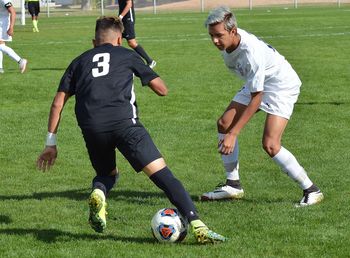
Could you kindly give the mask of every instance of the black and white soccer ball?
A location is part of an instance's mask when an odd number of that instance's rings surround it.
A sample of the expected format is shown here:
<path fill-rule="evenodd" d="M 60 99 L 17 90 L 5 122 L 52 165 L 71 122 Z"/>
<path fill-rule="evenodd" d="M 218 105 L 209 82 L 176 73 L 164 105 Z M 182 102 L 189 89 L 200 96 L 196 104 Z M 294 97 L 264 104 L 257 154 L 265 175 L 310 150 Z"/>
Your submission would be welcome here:
<path fill-rule="evenodd" d="M 176 208 L 164 208 L 156 212 L 152 219 L 151 223 L 151 227 L 153 235 L 159 242 L 166 243 L 170 243 L 181 242 L 186 237 L 187 233 L 188 223 L 179 212 Z"/>

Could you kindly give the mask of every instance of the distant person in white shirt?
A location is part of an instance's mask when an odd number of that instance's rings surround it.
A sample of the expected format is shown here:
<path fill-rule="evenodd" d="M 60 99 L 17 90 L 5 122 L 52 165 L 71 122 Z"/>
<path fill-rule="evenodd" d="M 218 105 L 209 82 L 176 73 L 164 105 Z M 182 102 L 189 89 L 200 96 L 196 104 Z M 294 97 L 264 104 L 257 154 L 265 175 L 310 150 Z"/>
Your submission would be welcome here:
<path fill-rule="evenodd" d="M 5 45 L 5 42 L 9 42 L 12 41 L 12 37 L 14 33 L 14 28 L 16 13 L 10 0 L 0 0 L 0 73 L 4 73 L 3 64 L 3 53 L 5 53 L 19 64 L 19 68 L 21 73 L 25 72 L 27 61 L 26 59 L 22 59 L 21 57 L 17 55 L 13 49 Z"/>
<path fill-rule="evenodd" d="M 318 203 L 323 200 L 323 195 L 319 189 L 309 178 L 303 167 L 297 161 L 293 154 L 281 145 L 281 138 L 293 111 L 293 107 L 298 98 L 300 91 L 301 82 L 298 76 L 286 59 L 273 48 L 255 36 L 237 27 L 236 18 L 228 7 L 218 7 L 210 13 L 205 23 L 213 43 L 222 53 L 224 61 L 229 70 L 245 81 L 244 86 L 240 89 L 217 122 L 219 142 L 218 147 L 221 154 L 227 177 L 226 183 L 218 186 L 214 191 L 205 193 L 201 196 L 202 200 L 238 199 L 243 197 L 244 193 L 240 183 L 238 154 L 239 150 L 238 141 L 238 136 L 242 129 L 259 109 L 267 113 L 266 117 L 262 142 L 264 149 L 272 159 L 288 176 L 299 184 L 303 191 L 303 196 L 298 206 L 306 206 Z"/>

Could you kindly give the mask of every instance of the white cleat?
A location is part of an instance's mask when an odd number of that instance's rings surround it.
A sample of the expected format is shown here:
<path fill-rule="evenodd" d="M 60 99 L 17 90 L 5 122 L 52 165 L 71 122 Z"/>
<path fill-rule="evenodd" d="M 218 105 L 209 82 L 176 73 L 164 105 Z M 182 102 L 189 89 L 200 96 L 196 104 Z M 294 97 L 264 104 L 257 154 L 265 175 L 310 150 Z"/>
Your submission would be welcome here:
<path fill-rule="evenodd" d="M 205 193 L 200 197 L 201 201 L 221 200 L 230 199 L 239 199 L 243 198 L 244 194 L 244 193 L 243 189 L 238 189 L 227 185 L 221 184 L 219 184 L 215 190 L 211 192 L 207 192 Z"/>
<path fill-rule="evenodd" d="M 25 59 L 21 59 L 19 62 L 19 68 L 21 73 L 24 73 L 25 72 L 28 61 Z"/>
<path fill-rule="evenodd" d="M 299 204 L 296 204 L 296 207 L 304 207 L 312 205 L 314 205 L 321 202 L 324 198 L 324 197 L 323 193 L 319 190 L 319 191 L 309 193 L 305 193 L 304 191 L 304 195 Z"/>
<path fill-rule="evenodd" d="M 150 64 L 147 65 L 152 69 L 156 66 L 157 62 L 156 64 L 156 61 L 153 60 Z"/>

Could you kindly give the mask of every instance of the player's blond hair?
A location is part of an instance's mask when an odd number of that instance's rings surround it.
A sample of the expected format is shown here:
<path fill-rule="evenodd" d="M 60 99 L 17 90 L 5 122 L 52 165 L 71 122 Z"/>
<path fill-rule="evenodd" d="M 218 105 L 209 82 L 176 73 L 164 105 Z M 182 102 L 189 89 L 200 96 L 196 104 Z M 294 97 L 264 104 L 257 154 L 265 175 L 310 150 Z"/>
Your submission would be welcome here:
<path fill-rule="evenodd" d="M 236 27 L 237 29 L 237 23 L 236 18 L 234 14 L 230 9 L 229 7 L 225 6 L 221 6 L 212 10 L 209 14 L 207 19 L 205 23 L 206 28 L 211 25 L 215 25 L 219 23 L 223 23 L 225 28 L 225 30 L 230 31 L 234 28 Z"/>

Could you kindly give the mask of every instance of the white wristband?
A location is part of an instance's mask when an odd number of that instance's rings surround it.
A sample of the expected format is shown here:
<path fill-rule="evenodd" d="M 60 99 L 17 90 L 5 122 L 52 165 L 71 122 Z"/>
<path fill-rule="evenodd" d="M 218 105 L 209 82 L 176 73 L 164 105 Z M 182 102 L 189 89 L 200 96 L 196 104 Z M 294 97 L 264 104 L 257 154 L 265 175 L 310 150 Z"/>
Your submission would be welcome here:
<path fill-rule="evenodd" d="M 122 20 L 124 16 L 120 15 L 119 14 L 119 18 Z"/>
<path fill-rule="evenodd" d="M 56 134 L 48 132 L 46 140 L 46 146 L 56 146 L 57 143 Z"/>

